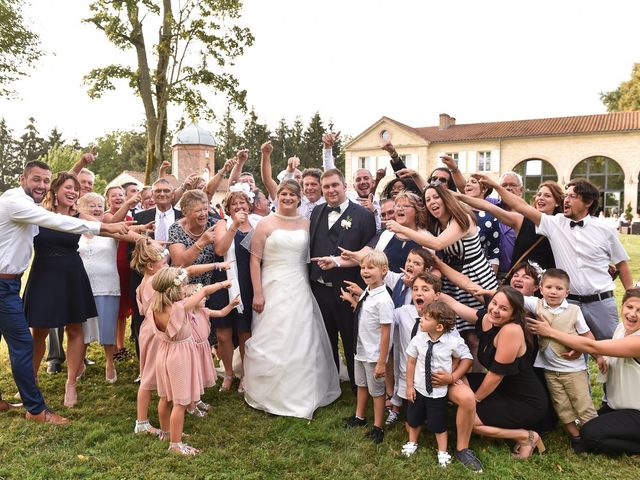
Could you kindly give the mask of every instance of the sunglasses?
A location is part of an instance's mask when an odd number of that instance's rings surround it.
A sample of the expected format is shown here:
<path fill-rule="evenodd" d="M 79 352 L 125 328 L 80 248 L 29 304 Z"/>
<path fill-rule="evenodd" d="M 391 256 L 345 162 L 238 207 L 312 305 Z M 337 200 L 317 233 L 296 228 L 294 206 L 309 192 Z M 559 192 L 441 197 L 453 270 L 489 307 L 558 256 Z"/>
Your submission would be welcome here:
<path fill-rule="evenodd" d="M 436 185 L 439 184 L 447 184 L 449 180 L 447 177 L 443 177 L 433 176 L 429 178 L 429 182 Z"/>

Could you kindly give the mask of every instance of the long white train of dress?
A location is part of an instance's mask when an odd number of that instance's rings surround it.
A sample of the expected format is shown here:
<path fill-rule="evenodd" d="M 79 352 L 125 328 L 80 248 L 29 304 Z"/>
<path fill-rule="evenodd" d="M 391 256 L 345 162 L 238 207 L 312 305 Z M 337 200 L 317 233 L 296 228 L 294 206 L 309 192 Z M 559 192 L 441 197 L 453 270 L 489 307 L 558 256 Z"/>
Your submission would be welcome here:
<path fill-rule="evenodd" d="M 272 414 L 310 419 L 317 408 L 330 404 L 340 396 L 341 391 L 330 344 L 318 305 L 311 291 L 308 278 L 308 256 L 309 234 L 306 230 L 289 230 L 275 229 L 266 240 L 262 257 L 262 284 L 265 303 L 263 313 L 254 312 L 251 337 L 246 344 L 244 371 L 245 401 L 252 407 Z"/>

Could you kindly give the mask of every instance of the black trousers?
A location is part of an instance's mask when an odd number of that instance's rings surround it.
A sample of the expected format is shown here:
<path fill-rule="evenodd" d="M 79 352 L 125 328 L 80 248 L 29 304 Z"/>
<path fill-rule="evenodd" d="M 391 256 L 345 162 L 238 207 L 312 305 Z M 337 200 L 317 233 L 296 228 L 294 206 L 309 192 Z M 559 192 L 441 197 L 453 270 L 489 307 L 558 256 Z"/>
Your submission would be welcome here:
<path fill-rule="evenodd" d="M 610 455 L 628 454 L 633 455 L 640 454 L 640 410 L 630 409 L 614 410 L 604 405 L 598 412 L 599 416 L 584 424 L 581 430 L 582 441 L 587 448 L 592 451 L 598 451 Z"/>
<path fill-rule="evenodd" d="M 354 355 L 353 346 L 354 324 L 353 311 L 350 305 L 339 298 L 340 294 L 339 286 L 328 287 L 312 280 L 311 285 L 312 291 L 320 308 L 326 329 L 332 348 L 337 369 L 339 365 L 338 334 L 340 335 L 346 360 L 346 365 L 351 385 L 352 391 L 356 391 L 356 387 L 354 379 Z"/>

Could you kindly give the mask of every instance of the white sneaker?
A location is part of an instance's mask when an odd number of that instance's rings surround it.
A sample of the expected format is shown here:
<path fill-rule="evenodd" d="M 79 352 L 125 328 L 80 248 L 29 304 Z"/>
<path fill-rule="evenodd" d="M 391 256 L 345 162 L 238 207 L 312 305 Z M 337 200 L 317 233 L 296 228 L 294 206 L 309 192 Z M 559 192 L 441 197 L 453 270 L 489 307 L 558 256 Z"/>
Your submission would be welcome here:
<path fill-rule="evenodd" d="M 391 425 L 395 423 L 399 420 L 399 413 L 392 410 L 389 413 L 387 418 L 385 422 L 386 425 Z"/>
<path fill-rule="evenodd" d="M 415 453 L 418 447 L 418 444 L 413 442 L 407 442 L 407 443 L 403 445 L 401 452 L 405 456 L 409 457 Z"/>
<path fill-rule="evenodd" d="M 438 451 L 437 455 L 439 466 L 444 467 L 448 466 L 451 462 L 452 458 L 448 452 L 446 451 Z"/>

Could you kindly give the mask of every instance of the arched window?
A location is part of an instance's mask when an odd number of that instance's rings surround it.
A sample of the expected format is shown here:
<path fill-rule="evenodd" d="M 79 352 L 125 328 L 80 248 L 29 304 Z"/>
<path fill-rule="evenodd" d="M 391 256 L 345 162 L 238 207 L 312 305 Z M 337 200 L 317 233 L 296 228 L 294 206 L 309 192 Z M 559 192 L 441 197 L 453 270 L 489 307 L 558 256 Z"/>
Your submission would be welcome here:
<path fill-rule="evenodd" d="M 585 159 L 578 163 L 572 172 L 571 179 L 581 178 L 585 178 L 595 185 L 600 191 L 599 206 L 600 210 L 604 209 L 605 215 L 609 216 L 613 213 L 621 214 L 624 210 L 624 172 L 618 163 L 614 160 L 605 156 L 594 156 Z"/>
<path fill-rule="evenodd" d="M 558 176 L 554 167 L 548 162 L 544 160 L 535 158 L 531 158 L 523 161 L 516 165 L 513 170 L 522 176 L 524 188 L 524 197 L 529 203 L 537 191 L 540 184 L 546 181 L 558 181 Z"/>

